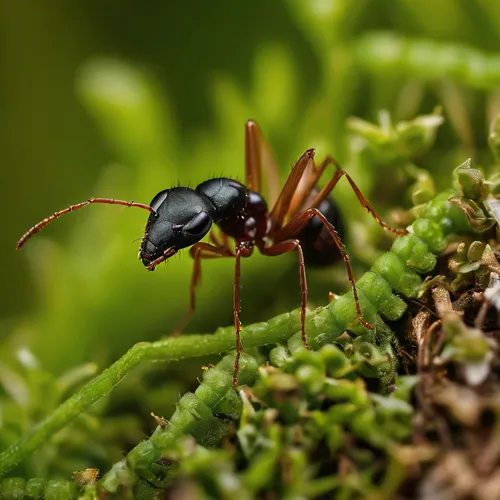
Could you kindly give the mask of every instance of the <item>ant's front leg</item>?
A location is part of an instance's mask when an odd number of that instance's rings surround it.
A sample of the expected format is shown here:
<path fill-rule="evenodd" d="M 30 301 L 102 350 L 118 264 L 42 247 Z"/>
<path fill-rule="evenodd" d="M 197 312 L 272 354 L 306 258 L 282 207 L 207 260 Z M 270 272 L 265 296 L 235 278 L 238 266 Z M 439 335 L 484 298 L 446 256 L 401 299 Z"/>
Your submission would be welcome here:
<path fill-rule="evenodd" d="M 217 247 L 203 242 L 201 243 L 197 243 L 190 248 L 190 255 L 194 258 L 190 289 L 190 305 L 185 315 L 179 323 L 172 334 L 172 336 L 176 336 L 180 334 L 188 322 L 195 309 L 196 301 L 196 289 L 200 282 L 201 274 L 201 260 L 224 257 L 234 257 L 234 253 L 229 248 L 223 247 Z"/>
<path fill-rule="evenodd" d="M 233 381 L 233 386 L 235 389 L 238 385 L 239 362 L 243 350 L 243 346 L 241 338 L 241 323 L 239 318 L 239 314 L 241 307 L 240 293 L 241 271 L 241 257 L 249 257 L 253 252 L 253 244 L 249 242 L 237 242 L 235 256 L 234 288 L 233 293 L 233 314 L 236 337 L 236 354 L 234 366 Z"/>

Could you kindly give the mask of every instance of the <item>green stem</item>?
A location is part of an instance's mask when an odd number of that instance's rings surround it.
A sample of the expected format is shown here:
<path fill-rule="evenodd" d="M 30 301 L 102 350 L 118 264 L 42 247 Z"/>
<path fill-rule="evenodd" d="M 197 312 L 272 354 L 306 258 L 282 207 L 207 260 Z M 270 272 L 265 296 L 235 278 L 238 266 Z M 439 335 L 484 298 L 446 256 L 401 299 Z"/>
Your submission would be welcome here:
<path fill-rule="evenodd" d="M 235 346 L 234 327 L 220 328 L 215 334 L 191 335 L 167 339 L 151 343 L 143 342 L 136 344 L 122 357 L 62 404 L 47 418 L 34 427 L 30 432 L 19 441 L 0 454 L 0 477 L 6 474 L 53 435 L 113 389 L 135 366 L 145 361 L 164 361 L 168 362 L 229 351 Z M 241 332 L 245 348 L 275 343 L 288 338 L 300 329 L 300 320 L 298 310 L 277 316 L 268 322 L 250 325 Z"/>

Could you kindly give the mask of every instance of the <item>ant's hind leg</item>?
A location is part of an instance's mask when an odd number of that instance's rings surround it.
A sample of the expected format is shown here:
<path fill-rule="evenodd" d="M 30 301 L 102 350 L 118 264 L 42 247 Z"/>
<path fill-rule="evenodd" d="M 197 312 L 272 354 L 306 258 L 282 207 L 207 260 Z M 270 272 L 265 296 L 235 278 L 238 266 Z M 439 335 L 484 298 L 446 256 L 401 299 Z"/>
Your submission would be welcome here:
<path fill-rule="evenodd" d="M 280 189 L 279 171 L 274 156 L 270 147 L 264 138 L 260 129 L 256 122 L 252 120 L 248 120 L 245 126 L 245 156 L 246 178 L 246 184 L 249 189 L 256 192 L 262 192 L 262 183 L 264 182 L 269 204 L 274 204 L 278 197 Z"/>
<path fill-rule="evenodd" d="M 345 263 L 346 268 L 349 280 L 351 283 L 357 316 L 362 325 L 368 329 L 373 330 L 374 328 L 371 324 L 364 320 L 362 315 L 356 286 L 353 272 L 350 263 L 350 259 L 338 234 L 334 227 L 318 209 L 314 208 L 310 208 L 300 213 L 291 219 L 286 226 L 276 233 L 273 237 L 279 240 L 285 240 L 299 234 L 306 226 L 313 217 L 318 217 L 336 245 Z"/>
<path fill-rule="evenodd" d="M 292 169 L 278 197 L 276 202 L 270 212 L 269 216 L 272 223 L 272 231 L 279 231 L 282 227 L 286 217 L 289 212 L 294 197 L 297 196 L 297 190 L 304 176 L 309 172 L 314 169 L 314 159 L 315 149 L 309 149 L 301 156 Z"/>
<path fill-rule="evenodd" d="M 343 176 L 346 178 L 360 203 L 370 214 L 380 226 L 386 230 L 399 235 L 404 235 L 409 232 L 405 229 L 398 229 L 391 226 L 384 222 L 361 192 L 357 185 L 349 175 L 332 156 L 327 156 L 318 169 L 321 174 L 325 169 L 327 165 L 332 164 L 336 170 L 335 174 L 325 187 L 318 193 L 304 209 L 313 208 L 317 207 L 330 193 Z"/>
<path fill-rule="evenodd" d="M 260 192 L 261 188 L 261 177 L 262 173 L 261 156 L 261 134 L 260 129 L 254 121 L 248 120 L 245 126 L 245 169 L 246 185 L 251 191 Z"/>

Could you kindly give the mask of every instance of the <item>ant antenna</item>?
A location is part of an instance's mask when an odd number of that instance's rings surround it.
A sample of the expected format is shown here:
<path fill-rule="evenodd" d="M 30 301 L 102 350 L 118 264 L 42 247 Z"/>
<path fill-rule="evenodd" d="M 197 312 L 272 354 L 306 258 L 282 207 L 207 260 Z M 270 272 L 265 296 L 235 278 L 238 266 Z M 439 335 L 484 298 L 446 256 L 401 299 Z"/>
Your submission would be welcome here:
<path fill-rule="evenodd" d="M 46 226 L 63 215 L 73 211 L 77 210 L 94 203 L 110 204 L 141 208 L 151 213 L 154 213 L 154 209 L 148 205 L 131 201 L 126 201 L 107 198 L 92 198 L 88 200 L 68 207 L 63 210 L 56 212 L 52 215 L 44 219 L 31 228 L 21 237 L 16 246 L 17 251 L 25 244 L 27 240 Z"/>

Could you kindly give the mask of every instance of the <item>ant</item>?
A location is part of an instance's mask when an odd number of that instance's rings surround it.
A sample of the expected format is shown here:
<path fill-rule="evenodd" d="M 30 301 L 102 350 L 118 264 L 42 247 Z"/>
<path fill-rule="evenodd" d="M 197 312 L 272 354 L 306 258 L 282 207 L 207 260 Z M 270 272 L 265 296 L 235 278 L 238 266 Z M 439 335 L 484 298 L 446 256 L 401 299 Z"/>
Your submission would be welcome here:
<path fill-rule="evenodd" d="M 274 256 L 297 250 L 299 262 L 301 297 L 301 332 L 303 345 L 308 348 L 305 327 L 306 310 L 308 293 L 305 262 L 323 265 L 331 263 L 341 256 L 344 261 L 352 288 L 357 317 L 364 327 L 373 330 L 373 326 L 363 319 L 350 260 L 335 226 L 340 226 L 337 208 L 328 196 L 340 179 L 345 177 L 362 205 L 383 228 L 399 235 L 407 234 L 407 230 L 391 228 L 378 216 L 349 175 L 343 170 L 333 157 L 329 156 L 318 166 L 314 162 L 315 149 L 309 149 L 298 159 L 279 194 L 277 171 L 272 154 L 256 123 L 250 120 L 246 123 L 245 133 L 246 185 L 230 178 L 215 178 L 203 182 L 195 188 L 177 187 L 161 191 L 153 199 L 150 205 L 105 198 L 93 198 L 55 213 L 41 221 L 26 232 L 17 243 L 17 249 L 21 248 L 29 238 L 54 220 L 65 214 L 95 203 L 112 204 L 141 208 L 150 212 L 139 250 L 139 258 L 150 272 L 183 248 L 190 247 L 190 254 L 194 260 L 190 289 L 190 307 L 174 333 L 180 333 L 195 309 L 195 293 L 201 276 L 201 259 L 228 257 L 235 259 L 233 306 L 233 315 L 236 334 L 236 353 L 232 385 L 238 386 L 239 361 L 243 347 L 241 339 L 240 306 L 240 260 L 251 256 L 255 246 L 263 255 Z M 275 202 L 271 211 L 260 192 L 263 170 L 267 174 L 268 184 Z M 328 165 L 335 166 L 335 173 L 325 187 L 318 189 L 317 183 Z M 221 231 L 218 237 L 211 228 L 215 223 Z M 229 236 L 235 240 L 234 250 L 229 243 Z M 209 243 L 200 241 L 209 233 Z"/>

